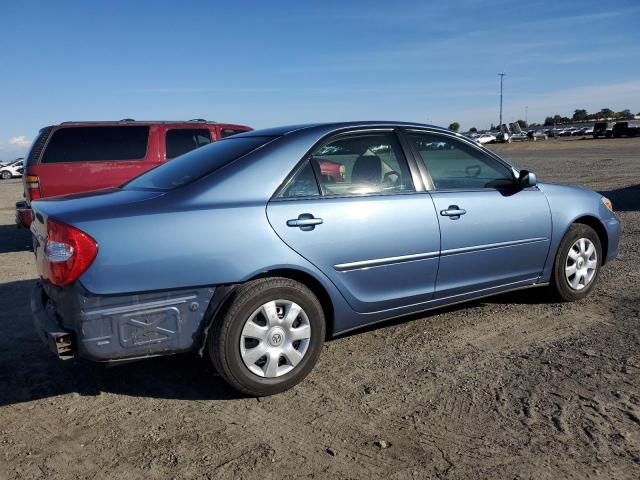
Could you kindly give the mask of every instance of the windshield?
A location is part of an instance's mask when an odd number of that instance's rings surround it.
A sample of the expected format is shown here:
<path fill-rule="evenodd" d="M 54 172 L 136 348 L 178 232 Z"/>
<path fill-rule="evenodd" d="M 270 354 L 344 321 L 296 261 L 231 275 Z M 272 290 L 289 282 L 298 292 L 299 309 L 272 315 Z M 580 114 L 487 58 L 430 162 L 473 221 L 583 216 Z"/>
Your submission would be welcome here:
<path fill-rule="evenodd" d="M 191 151 L 157 167 L 135 178 L 122 187 L 126 189 L 141 189 L 170 190 L 193 182 L 211 173 L 256 149 L 274 139 L 274 137 L 252 136 L 248 137 L 231 137 Z"/>

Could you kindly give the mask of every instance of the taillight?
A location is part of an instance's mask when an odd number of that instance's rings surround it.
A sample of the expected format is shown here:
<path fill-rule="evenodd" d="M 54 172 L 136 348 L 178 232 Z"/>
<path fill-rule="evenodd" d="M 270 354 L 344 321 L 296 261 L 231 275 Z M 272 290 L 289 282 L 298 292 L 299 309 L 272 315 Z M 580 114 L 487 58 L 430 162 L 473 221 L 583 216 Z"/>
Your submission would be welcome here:
<path fill-rule="evenodd" d="M 41 195 L 39 181 L 39 177 L 36 175 L 27 175 L 25 178 L 25 184 L 27 192 L 27 198 L 30 200 L 35 200 L 41 198 Z"/>
<path fill-rule="evenodd" d="M 55 220 L 47 219 L 47 238 L 44 250 L 44 260 L 43 276 L 55 285 L 62 286 L 72 283 L 87 269 L 97 255 L 98 245 L 92 237 L 76 228 Z"/>

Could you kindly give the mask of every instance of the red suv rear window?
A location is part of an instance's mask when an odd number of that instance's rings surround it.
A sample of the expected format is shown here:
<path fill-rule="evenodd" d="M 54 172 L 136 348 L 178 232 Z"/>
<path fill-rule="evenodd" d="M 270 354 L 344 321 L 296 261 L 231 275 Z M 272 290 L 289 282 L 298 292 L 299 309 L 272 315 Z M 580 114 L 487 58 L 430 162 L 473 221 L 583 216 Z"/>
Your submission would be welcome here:
<path fill-rule="evenodd" d="M 113 161 L 140 160 L 144 158 L 146 154 L 149 134 L 149 126 L 93 126 L 89 127 L 71 127 L 61 128 L 55 131 L 46 147 L 41 163 L 85 162 L 98 161 Z"/>

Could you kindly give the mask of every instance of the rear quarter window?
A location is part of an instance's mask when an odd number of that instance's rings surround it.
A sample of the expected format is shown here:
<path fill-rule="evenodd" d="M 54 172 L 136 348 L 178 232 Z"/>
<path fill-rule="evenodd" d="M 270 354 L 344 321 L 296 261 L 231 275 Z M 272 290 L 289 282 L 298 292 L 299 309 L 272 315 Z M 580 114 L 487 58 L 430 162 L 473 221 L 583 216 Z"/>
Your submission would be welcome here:
<path fill-rule="evenodd" d="M 91 127 L 70 127 L 57 129 L 51 137 L 42 156 L 41 163 L 69 163 L 78 162 L 141 160 L 146 156 L 149 133 L 149 126 L 93 126 Z"/>

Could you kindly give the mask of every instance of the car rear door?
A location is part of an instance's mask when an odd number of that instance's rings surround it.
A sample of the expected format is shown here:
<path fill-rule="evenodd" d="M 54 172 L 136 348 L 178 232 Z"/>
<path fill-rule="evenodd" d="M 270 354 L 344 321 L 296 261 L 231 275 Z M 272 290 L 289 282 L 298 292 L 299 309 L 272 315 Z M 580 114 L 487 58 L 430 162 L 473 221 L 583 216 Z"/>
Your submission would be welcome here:
<path fill-rule="evenodd" d="M 55 129 L 48 140 L 39 159 L 28 167 L 28 174 L 37 176 L 42 197 L 70 194 L 117 186 L 157 165 L 159 161 L 155 128 L 148 125 L 83 125 L 81 126 L 65 126 Z"/>
<path fill-rule="evenodd" d="M 432 298 L 437 273 L 440 238 L 437 216 L 430 197 L 415 180 L 418 172 L 415 166 L 413 175 L 394 132 L 390 130 L 369 130 L 333 136 L 321 145 L 301 163 L 291 178 L 268 205 L 267 212 L 270 223 L 281 239 L 325 274 L 337 287 L 355 311 L 372 312 L 425 302 Z M 338 176 L 322 174 L 323 164 L 329 162 L 342 166 L 343 175 Z"/>
<path fill-rule="evenodd" d="M 471 143 L 449 134 L 417 131 L 406 131 L 406 138 L 414 148 L 424 170 L 440 224 L 441 238 L 441 254 L 434 298 L 439 299 L 509 285 L 527 284 L 535 282 L 541 274 L 549 249 L 551 233 L 551 213 L 545 196 L 537 187 L 517 188 L 512 168 Z"/>

